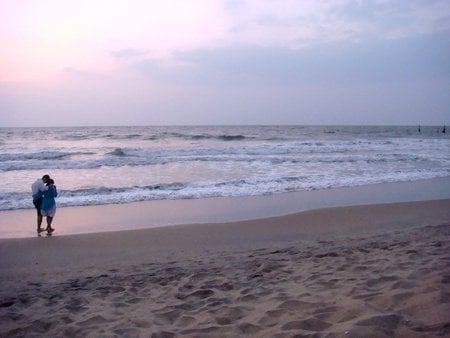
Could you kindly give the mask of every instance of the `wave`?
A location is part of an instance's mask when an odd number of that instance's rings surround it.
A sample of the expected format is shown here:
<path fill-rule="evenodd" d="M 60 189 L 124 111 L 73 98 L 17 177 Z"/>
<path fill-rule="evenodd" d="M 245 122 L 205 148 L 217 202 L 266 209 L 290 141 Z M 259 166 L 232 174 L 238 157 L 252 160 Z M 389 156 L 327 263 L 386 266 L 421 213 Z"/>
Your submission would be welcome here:
<path fill-rule="evenodd" d="M 319 166 L 325 164 L 352 164 L 356 163 L 365 164 L 375 164 L 380 163 L 391 164 L 396 167 L 401 163 L 414 166 L 419 162 L 423 166 L 440 166 L 445 167 L 449 164 L 444 154 L 435 150 L 431 152 L 412 153 L 408 151 L 400 153 L 391 153 L 386 149 L 370 152 L 360 147 L 347 144 L 332 144 L 300 142 L 295 144 L 267 146 L 247 146 L 244 151 L 239 147 L 220 148 L 216 149 L 196 147 L 189 149 L 130 149 L 116 148 L 102 154 L 90 152 L 44 152 L 13 154 L 0 154 L 0 172 L 27 170 L 52 170 L 61 169 L 65 170 L 92 169 L 103 167 L 114 168 L 178 164 L 189 167 L 190 164 L 208 162 L 214 165 L 218 163 L 240 164 L 264 163 L 271 165 L 296 164 L 305 164 Z"/>
<path fill-rule="evenodd" d="M 146 133 L 124 134 L 115 134 L 111 133 L 102 135 L 98 135 L 99 138 L 103 138 L 111 140 L 125 140 L 140 139 L 148 141 L 154 141 L 172 139 L 180 139 L 190 141 L 194 140 L 199 141 L 205 140 L 206 141 L 210 140 L 227 141 L 241 141 L 255 138 L 239 134 L 221 134 L 207 133 L 197 134 L 178 132 L 157 132 L 155 133 Z"/>
<path fill-rule="evenodd" d="M 182 137 L 186 139 L 195 140 L 212 140 L 231 141 L 238 141 L 245 140 L 249 138 L 243 135 L 215 135 L 204 134 L 200 135 L 183 135 Z"/>
<path fill-rule="evenodd" d="M 104 186 L 71 190 L 58 190 L 57 207 L 98 205 L 107 204 L 123 204 L 142 201 L 194 199 L 220 197 L 258 196 L 297 191 L 306 191 L 342 187 L 353 187 L 362 185 L 416 180 L 450 176 L 450 171 L 423 172 L 416 171 L 409 173 L 386 173 L 373 176 L 369 174 L 341 177 L 323 174 L 313 178 L 307 175 L 288 175 L 230 180 L 206 182 L 181 182 L 165 183 L 141 186 L 121 187 L 108 187 Z M 0 211 L 33 208 L 30 193 L 16 192 L 12 193 L 5 193 L 0 196 Z"/>
<path fill-rule="evenodd" d="M 80 131 L 76 133 L 61 133 L 55 137 L 59 140 L 77 141 L 84 140 L 105 139 L 110 141 L 117 140 L 129 140 L 140 139 L 146 141 L 155 141 L 173 139 L 180 139 L 190 141 L 194 140 L 197 141 L 207 140 L 230 141 L 241 141 L 256 138 L 240 134 L 216 133 L 205 133 L 197 134 L 190 131 L 186 132 L 180 131 L 169 131 L 148 129 L 142 130 L 142 132 L 129 133 L 119 128 L 108 133 L 101 132 L 101 131 L 88 129 Z"/>
<path fill-rule="evenodd" d="M 195 126 L 191 127 L 121 127 L 97 128 L 93 127 L 87 128 L 75 128 L 69 129 L 61 128 L 62 132 L 57 134 L 56 138 L 62 140 L 91 140 L 96 139 L 119 140 L 130 140 L 137 139 L 151 141 L 174 139 L 194 140 L 199 141 L 203 140 L 234 141 L 242 141 L 250 139 L 254 139 L 266 141 L 298 139 L 298 137 L 335 139 L 342 137 L 402 137 L 427 137 L 439 135 L 436 131 L 436 127 L 423 127 L 421 133 L 417 133 L 416 127 L 390 127 L 344 126 L 313 127 L 303 126 L 252 126 L 254 127 L 232 126 L 226 127 L 214 126 L 206 127 Z M 35 133 L 42 132 L 38 128 Z"/>
<path fill-rule="evenodd" d="M 74 155 L 85 154 L 80 152 L 72 152 L 74 153 L 69 152 L 47 151 L 39 151 L 41 152 L 29 153 L 12 153 L 0 154 L 0 161 L 21 161 L 44 160 L 59 160 L 63 159 L 68 158 Z"/>
<path fill-rule="evenodd" d="M 122 204 L 140 201 L 172 199 L 181 198 L 194 198 L 194 194 L 179 194 L 184 189 L 186 189 L 191 185 L 182 183 L 172 183 L 168 184 L 159 184 L 143 186 L 123 187 L 114 188 L 112 187 L 99 187 L 85 188 L 73 190 L 62 190 L 58 189 L 57 203 L 58 207 L 95 205 L 112 204 Z M 13 193 L 4 193 L 0 198 L 0 211 L 33 208 L 31 193 L 15 192 Z"/>
<path fill-rule="evenodd" d="M 123 156 L 127 156 L 127 155 L 121 148 L 117 148 L 112 151 L 105 154 L 109 155 L 123 157 Z"/>
<path fill-rule="evenodd" d="M 218 139 L 226 141 L 244 140 L 246 139 L 246 137 L 242 135 L 220 135 L 222 136 L 218 136 Z"/>
<path fill-rule="evenodd" d="M 139 191 L 143 192 L 162 191 L 177 191 L 182 189 L 188 186 L 188 184 L 182 183 L 169 183 L 163 184 L 159 184 L 149 185 L 143 186 L 121 187 L 100 187 L 86 188 L 69 191 L 65 191 L 62 196 L 70 197 L 93 196 L 91 195 L 99 196 L 103 196 L 112 195 L 120 193 L 126 193 Z"/>
<path fill-rule="evenodd" d="M 102 137 L 109 139 L 115 139 L 122 140 L 133 139 L 142 138 L 143 135 L 141 134 L 124 134 L 126 135 L 118 134 L 106 134 Z"/>

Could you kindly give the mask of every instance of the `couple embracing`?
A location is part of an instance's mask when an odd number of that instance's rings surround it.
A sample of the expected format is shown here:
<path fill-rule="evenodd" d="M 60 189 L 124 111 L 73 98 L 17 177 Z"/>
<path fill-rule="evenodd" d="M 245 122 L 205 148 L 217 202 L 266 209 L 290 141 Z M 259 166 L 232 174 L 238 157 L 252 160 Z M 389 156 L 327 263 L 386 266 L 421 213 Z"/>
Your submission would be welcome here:
<path fill-rule="evenodd" d="M 37 211 L 37 231 L 38 235 L 42 232 L 46 230 L 47 231 L 47 235 L 51 235 L 55 229 L 51 227 L 52 222 L 56 212 L 56 206 L 55 197 L 57 197 L 57 190 L 53 179 L 51 179 L 49 175 L 44 175 L 41 179 L 37 179 L 32 185 L 33 203 Z M 44 216 L 46 217 L 47 223 L 47 228 L 44 230 L 41 226 Z"/>

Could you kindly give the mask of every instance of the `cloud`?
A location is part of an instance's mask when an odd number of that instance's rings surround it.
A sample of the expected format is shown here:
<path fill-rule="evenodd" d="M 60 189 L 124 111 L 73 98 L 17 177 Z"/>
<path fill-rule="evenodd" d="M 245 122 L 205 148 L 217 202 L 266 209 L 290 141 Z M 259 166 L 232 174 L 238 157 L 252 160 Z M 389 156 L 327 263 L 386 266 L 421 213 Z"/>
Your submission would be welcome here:
<path fill-rule="evenodd" d="M 220 86 L 234 85 L 245 86 L 288 86 L 308 83 L 326 85 L 364 84 L 394 81 L 398 82 L 422 79 L 449 77 L 450 71 L 450 44 L 448 34 L 442 33 L 431 36 L 390 40 L 376 40 L 344 45 L 337 43 L 323 44 L 314 48 L 296 49 L 255 46 L 234 46 L 211 49 L 199 49 L 188 52 L 178 52 L 173 56 L 180 62 L 191 67 L 163 67 L 161 61 L 148 59 L 139 62 L 137 67 L 143 75 L 156 80 L 187 85 Z"/>
<path fill-rule="evenodd" d="M 369 116 L 384 116 L 379 121 L 412 121 L 410 115 L 413 111 L 427 119 L 434 111 L 437 116 L 448 116 L 450 72 L 450 0 L 301 0 L 191 0 L 145 1 L 141 0 L 93 1 L 83 0 L 79 2 L 43 0 L 31 7 L 22 1 L 0 1 L 0 35 L 3 42 L 0 46 L 0 110 L 12 116 L 21 112 L 23 117 L 54 111 L 53 120 L 60 119 L 58 123 L 110 123 L 109 114 L 122 124 L 136 112 L 136 121 L 143 123 L 192 123 L 192 117 L 197 116 L 196 123 L 207 121 L 217 123 L 308 122 L 312 123 L 329 122 L 336 112 L 350 114 L 347 122 L 361 112 L 359 123 L 370 121 Z M 309 120 L 297 119 L 300 111 L 320 114 Z M 80 111 L 85 113 L 85 122 L 80 121 Z M 396 112 L 403 112 L 399 119 L 393 120 Z"/>
<path fill-rule="evenodd" d="M 125 48 L 124 49 L 116 50 L 111 52 L 111 54 L 114 58 L 123 59 L 127 59 L 139 57 L 146 56 L 148 55 L 150 51 L 146 49 Z"/>
<path fill-rule="evenodd" d="M 263 46 L 279 46 L 291 48 L 299 48 L 308 47 L 312 45 L 338 41 L 343 42 L 364 41 L 374 39 L 386 39 L 410 37 L 442 31 L 450 30 L 450 2 L 445 0 L 437 1 L 375 1 L 337 0 L 319 1 L 307 0 L 299 2 L 277 2 L 265 0 L 228 1 L 225 10 L 230 19 L 231 28 L 225 39 L 230 44 L 236 43 L 243 44 L 251 43 Z"/>
<path fill-rule="evenodd" d="M 401 0 L 395 1 L 373 0 L 358 1 L 352 0 L 308 0 L 296 1 L 248 0 L 222 0 L 150 1 L 137 0 L 99 1 L 78 1 L 75 6 L 73 1 L 65 0 L 57 1 L 43 0 L 30 7 L 25 1 L 0 1 L 0 56 L 2 64 L 0 75 L 2 79 L 26 81 L 32 79 L 46 80 L 65 66 L 81 69 L 102 69 L 106 72 L 122 66 L 120 61 L 135 61 L 149 56 L 170 59 L 177 53 L 203 49 L 252 47 L 300 49 L 330 43 L 349 43 L 410 37 L 450 30 L 450 2 L 446 0 Z"/>
<path fill-rule="evenodd" d="M 449 2 L 444 0 L 424 1 L 420 0 L 404 1 L 359 1 L 351 0 L 344 5 L 336 8 L 335 15 L 340 21 L 353 23 L 359 30 L 358 34 L 362 37 L 395 38 L 409 37 L 443 31 L 450 29 L 450 21 L 443 21 L 449 18 L 450 12 L 450 6 Z"/>
<path fill-rule="evenodd" d="M 70 76 L 80 77 L 85 78 L 94 76 L 98 76 L 98 74 L 84 70 L 72 67 L 66 67 L 63 69 L 63 73 Z"/>

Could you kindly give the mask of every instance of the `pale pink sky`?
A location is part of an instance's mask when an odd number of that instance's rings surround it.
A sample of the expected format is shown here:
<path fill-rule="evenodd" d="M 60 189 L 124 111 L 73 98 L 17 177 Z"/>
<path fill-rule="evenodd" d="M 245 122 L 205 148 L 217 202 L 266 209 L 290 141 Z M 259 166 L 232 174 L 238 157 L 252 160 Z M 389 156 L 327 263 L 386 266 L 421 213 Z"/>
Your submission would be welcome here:
<path fill-rule="evenodd" d="M 361 1 L 339 0 L 322 1 L 210 0 L 130 1 L 2 0 L 0 6 L 0 126 L 42 125 L 45 119 L 56 125 L 167 124 L 261 124 L 280 123 L 313 124 L 353 123 L 358 124 L 439 124 L 448 122 L 449 117 L 450 1 Z"/>

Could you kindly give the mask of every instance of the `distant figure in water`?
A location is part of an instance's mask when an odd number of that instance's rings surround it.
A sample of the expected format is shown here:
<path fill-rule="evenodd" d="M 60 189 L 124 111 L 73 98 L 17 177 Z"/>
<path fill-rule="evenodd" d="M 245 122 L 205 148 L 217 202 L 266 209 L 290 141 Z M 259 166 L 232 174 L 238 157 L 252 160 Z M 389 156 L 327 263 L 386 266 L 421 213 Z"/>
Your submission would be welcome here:
<path fill-rule="evenodd" d="M 43 192 L 43 198 L 41 206 L 41 212 L 42 216 L 46 216 L 47 226 L 46 230 L 48 235 L 51 235 L 55 229 L 51 227 L 52 222 L 56 212 L 56 204 L 55 197 L 57 197 L 57 190 L 53 179 L 49 179 L 46 184 L 48 189 Z"/>
<path fill-rule="evenodd" d="M 418 128 L 418 132 L 421 133 L 421 126 L 419 124 Z"/>
<path fill-rule="evenodd" d="M 50 179 L 50 175 L 44 175 L 41 179 L 37 179 L 31 186 L 33 202 L 37 212 L 37 232 L 38 234 L 43 231 L 44 231 L 41 227 L 42 222 L 43 218 L 41 212 L 41 206 L 43 199 L 43 192 L 48 190 L 48 188 L 46 184 Z"/>
<path fill-rule="evenodd" d="M 446 126 L 444 125 L 442 132 L 442 133 L 446 133 Z"/>

